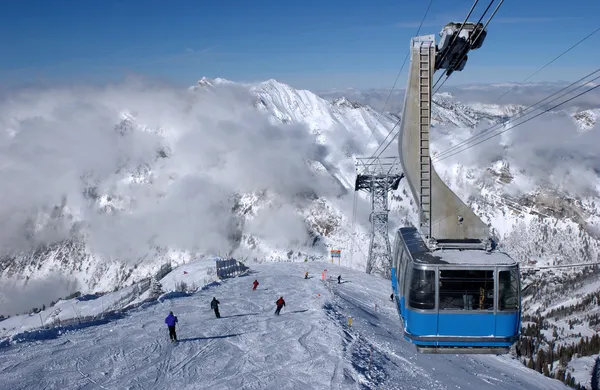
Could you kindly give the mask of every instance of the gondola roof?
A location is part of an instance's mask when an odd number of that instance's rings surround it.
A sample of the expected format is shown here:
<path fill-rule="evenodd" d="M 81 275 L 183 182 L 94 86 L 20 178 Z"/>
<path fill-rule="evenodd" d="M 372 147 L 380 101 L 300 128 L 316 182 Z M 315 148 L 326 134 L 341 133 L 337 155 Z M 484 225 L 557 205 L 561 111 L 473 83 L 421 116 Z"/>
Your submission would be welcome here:
<path fill-rule="evenodd" d="M 490 266 L 500 265 L 511 266 L 517 265 L 515 261 L 505 253 L 498 251 L 488 252 L 481 249 L 438 249 L 433 251 L 429 250 L 418 229 L 414 227 L 403 227 L 398 230 L 416 264 L 431 265 Z"/>

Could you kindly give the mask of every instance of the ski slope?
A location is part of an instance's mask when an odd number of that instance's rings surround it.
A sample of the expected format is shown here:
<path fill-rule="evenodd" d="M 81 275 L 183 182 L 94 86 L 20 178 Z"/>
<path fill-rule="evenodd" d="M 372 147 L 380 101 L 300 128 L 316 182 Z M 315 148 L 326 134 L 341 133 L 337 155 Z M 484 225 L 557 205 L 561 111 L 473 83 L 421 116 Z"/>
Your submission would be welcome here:
<path fill-rule="evenodd" d="M 419 355 L 410 343 L 402 340 L 395 308 L 389 300 L 390 288 L 386 280 L 330 264 L 312 263 L 276 263 L 252 266 L 251 275 L 226 280 L 221 284 L 188 296 L 158 301 L 127 312 L 122 317 L 105 324 L 66 333 L 54 339 L 14 344 L 0 350 L 0 389 L 228 389 L 538 389 L 568 389 L 565 385 L 528 369 L 508 356 Z M 170 309 L 179 317 L 178 345 L 171 344 L 163 321 Z M 220 300 L 221 319 L 216 319 L 209 306 L 213 296 Z M 274 316 L 275 300 L 282 295 L 287 303 L 280 316 Z M 323 282 L 319 276 L 326 267 L 331 281 Z M 254 277 L 261 283 L 256 291 L 251 290 Z M 338 284 L 335 279 L 341 272 L 343 284 Z M 309 271 L 310 279 L 303 279 L 304 271 Z M 351 327 L 347 326 L 350 315 L 354 319 Z"/>

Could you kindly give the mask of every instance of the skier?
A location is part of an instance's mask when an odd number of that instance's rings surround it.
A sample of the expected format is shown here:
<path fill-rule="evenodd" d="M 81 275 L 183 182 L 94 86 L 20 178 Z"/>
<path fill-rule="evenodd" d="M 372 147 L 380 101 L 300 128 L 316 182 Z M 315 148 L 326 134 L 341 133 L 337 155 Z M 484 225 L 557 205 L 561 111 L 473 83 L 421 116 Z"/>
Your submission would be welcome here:
<path fill-rule="evenodd" d="M 281 310 L 284 305 L 285 307 L 285 302 L 283 298 L 284 297 L 280 297 L 276 302 L 277 308 L 275 312 L 276 315 L 279 315 Z"/>
<path fill-rule="evenodd" d="M 177 338 L 176 331 L 175 327 L 178 320 L 176 316 L 174 316 L 172 311 L 171 310 L 169 314 L 165 319 L 165 323 L 167 324 L 169 332 L 170 339 L 173 343 L 177 342 Z"/>
<path fill-rule="evenodd" d="M 390 299 L 393 303 L 394 299 L 394 295 L 393 292 L 390 296 Z"/>
<path fill-rule="evenodd" d="M 304 279 L 308 279 L 308 272 L 309 271 L 305 272 L 305 274 Z"/>
<path fill-rule="evenodd" d="M 259 282 L 255 279 L 253 283 L 253 290 L 257 290 L 256 289 L 259 284 Z"/>
<path fill-rule="evenodd" d="M 337 279 L 338 279 L 338 284 L 341 284 L 341 275 L 339 275 Z"/>
<path fill-rule="evenodd" d="M 220 314 L 218 306 L 220 302 L 215 298 L 217 297 L 213 297 L 213 299 L 211 302 L 211 309 L 213 309 L 215 313 L 216 317 L 216 318 L 220 318 Z"/>

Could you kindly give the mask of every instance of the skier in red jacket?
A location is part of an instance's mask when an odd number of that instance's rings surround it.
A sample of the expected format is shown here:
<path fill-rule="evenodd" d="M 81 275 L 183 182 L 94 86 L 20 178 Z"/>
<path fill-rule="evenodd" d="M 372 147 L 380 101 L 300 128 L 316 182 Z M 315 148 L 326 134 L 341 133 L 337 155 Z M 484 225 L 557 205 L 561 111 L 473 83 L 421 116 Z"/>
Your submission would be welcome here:
<path fill-rule="evenodd" d="M 251 290 L 256 290 L 256 289 L 259 284 L 259 282 L 255 279 L 253 283 L 253 289 Z"/>
<path fill-rule="evenodd" d="M 283 298 L 284 297 L 280 297 L 276 302 L 277 308 L 275 312 L 276 315 L 279 315 L 281 310 L 284 305 L 285 307 L 285 302 Z"/>

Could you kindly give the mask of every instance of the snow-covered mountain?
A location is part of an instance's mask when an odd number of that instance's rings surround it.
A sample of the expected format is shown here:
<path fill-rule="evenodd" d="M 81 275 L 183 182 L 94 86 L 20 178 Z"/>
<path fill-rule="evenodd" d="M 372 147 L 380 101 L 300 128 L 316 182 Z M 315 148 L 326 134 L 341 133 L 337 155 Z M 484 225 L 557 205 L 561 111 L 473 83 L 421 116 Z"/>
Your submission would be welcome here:
<path fill-rule="evenodd" d="M 88 291 L 107 290 L 144 278 L 167 260 L 177 264 L 201 253 L 218 252 L 261 261 L 327 258 L 329 249 L 342 249 L 342 262 L 357 269 L 364 268 L 368 242 L 368 204 L 365 193 L 359 196 L 355 224 L 352 217 L 355 169 L 353 157 L 373 152 L 399 118 L 394 112 L 381 115 L 368 106 L 342 97 L 326 100 L 309 91 L 298 90 L 274 80 L 251 85 L 204 78 L 186 92 L 127 85 L 121 89 L 31 92 L 1 104 L 5 140 L 12 148 L 2 162 L 7 180 L 20 172 L 29 187 L 13 187 L 1 212 L 12 227 L 3 238 L 10 249 L 0 261 L 2 277 L 14 284 L 58 274 L 61 285 Z M 541 151 L 529 165 L 510 152 L 520 139 L 502 136 L 493 147 L 473 148 L 469 152 L 435 163 L 447 182 L 489 221 L 509 252 L 519 260 L 550 259 L 557 262 L 580 262 L 598 258 L 598 178 L 592 169 L 579 170 L 577 165 L 556 164 L 557 171 L 544 178 L 541 167 L 552 159 L 564 160 L 572 150 L 553 156 Z M 464 104 L 447 95 L 436 98 L 432 114 L 436 152 L 520 111 L 520 105 Z M 35 159 L 27 161 L 25 156 L 40 145 L 31 137 L 39 133 L 52 138 L 44 146 L 41 163 L 48 162 L 44 175 L 65 180 L 36 196 L 19 197 L 20 191 L 35 192 L 35 180 L 41 180 Z M 585 131 L 579 137 L 596 136 L 594 110 L 549 113 L 550 121 Z M 394 197 L 392 223 L 415 222 L 414 206 L 403 186 Z M 86 124 L 85 120 L 96 120 L 92 141 L 79 136 L 57 141 L 66 133 L 53 126 Z M 64 166 L 51 159 L 71 152 Z M 78 107 L 83 115 L 75 121 L 73 115 Z M 98 156 L 92 152 L 102 147 L 107 152 Z M 392 146 L 383 155 L 394 155 L 396 148 Z M 68 166 L 67 174 L 56 173 Z M 10 237 L 19 237 L 15 246 Z"/>
<path fill-rule="evenodd" d="M 342 250 L 341 265 L 363 270 L 367 262 L 369 201 L 364 193 L 354 199 L 355 157 L 372 153 L 399 119 L 397 111 L 380 114 L 366 104 L 341 96 L 327 100 L 309 91 L 298 90 L 274 80 L 249 85 L 205 77 L 187 91 L 133 84 L 97 89 L 26 91 L 0 102 L 0 178 L 11 185 L 3 189 L 0 216 L 4 224 L 0 240 L 4 252 L 0 260 L 0 314 L 14 314 L 75 292 L 109 291 L 148 277 L 166 263 L 181 264 L 204 254 L 230 255 L 255 262 L 327 259 L 331 248 Z M 454 93 L 436 96 L 432 114 L 432 134 L 436 168 L 445 181 L 490 224 L 503 249 L 525 265 L 560 265 L 600 261 L 600 165 L 595 151 L 598 141 L 597 108 L 571 106 L 536 119 L 453 157 L 443 153 L 446 149 L 522 111 L 522 104 L 462 103 Z M 597 304 L 585 297 L 598 291 L 593 279 L 600 273 L 597 267 L 535 272 L 526 280 L 538 289 L 529 289 L 525 301 L 526 313 L 534 323 L 566 330 L 536 341 L 539 349 L 549 348 L 553 340 L 580 340 L 578 328 L 570 329 L 574 321 L 592 333 L 598 330 L 595 316 L 586 314 Z M 415 206 L 404 183 L 392 194 L 390 228 L 417 221 Z M 548 318 L 554 307 L 573 306 L 562 315 Z M 586 305 L 567 300 L 574 295 L 582 298 Z M 383 155 L 396 155 L 395 142 Z"/>

